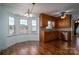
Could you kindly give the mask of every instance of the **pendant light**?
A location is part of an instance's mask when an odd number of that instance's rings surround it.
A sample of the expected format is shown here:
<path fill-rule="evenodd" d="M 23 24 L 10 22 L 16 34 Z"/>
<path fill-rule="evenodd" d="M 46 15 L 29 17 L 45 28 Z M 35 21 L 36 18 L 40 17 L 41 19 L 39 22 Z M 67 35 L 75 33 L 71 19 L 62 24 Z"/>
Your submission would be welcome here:
<path fill-rule="evenodd" d="M 32 3 L 33 7 L 32 5 L 32 8 L 27 10 L 27 13 L 26 11 L 24 16 L 28 17 L 32 17 L 33 15 L 32 14 L 33 8 L 34 10 L 35 3 Z"/>

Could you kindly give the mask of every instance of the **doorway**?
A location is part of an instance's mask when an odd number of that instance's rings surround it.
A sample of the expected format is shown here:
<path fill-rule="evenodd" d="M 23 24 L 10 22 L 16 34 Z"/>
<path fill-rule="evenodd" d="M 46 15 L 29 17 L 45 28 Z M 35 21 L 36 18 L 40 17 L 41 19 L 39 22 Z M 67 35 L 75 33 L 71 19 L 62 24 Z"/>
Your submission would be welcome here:
<path fill-rule="evenodd" d="M 79 45 L 79 33 L 78 35 L 79 31 L 79 20 L 75 20 L 77 21 L 74 21 L 74 36 L 73 43 L 75 47 L 78 47 Z"/>

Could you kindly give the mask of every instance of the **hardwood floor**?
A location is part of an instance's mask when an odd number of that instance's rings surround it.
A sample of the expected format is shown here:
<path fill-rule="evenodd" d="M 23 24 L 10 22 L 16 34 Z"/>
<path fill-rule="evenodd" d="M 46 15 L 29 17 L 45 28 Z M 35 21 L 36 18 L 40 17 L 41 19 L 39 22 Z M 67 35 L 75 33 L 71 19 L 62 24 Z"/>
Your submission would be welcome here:
<path fill-rule="evenodd" d="M 55 40 L 52 42 L 44 44 L 46 45 L 41 45 L 40 47 L 40 51 L 42 54 L 49 55 L 70 55 L 79 54 L 76 47 L 72 46 L 71 42 L 67 42 L 59 40 Z"/>
<path fill-rule="evenodd" d="M 38 42 L 34 41 L 27 41 L 29 42 L 24 42 L 18 43 L 2 51 L 2 54 L 5 55 L 39 55 L 38 48 Z"/>
<path fill-rule="evenodd" d="M 8 47 L 7 49 L 1 51 L 1 55 L 50 55 L 51 54 L 51 55 L 77 55 L 78 54 L 79 55 L 79 49 L 78 49 L 79 46 L 76 47 L 76 46 L 73 46 L 70 42 L 65 42 L 60 40 L 58 41 L 58 40 L 53 41 L 53 43 L 49 43 L 50 44 L 50 46 L 49 45 L 46 45 L 47 47 L 45 47 L 45 46 L 41 47 L 41 48 L 39 47 L 39 42 L 36 41 L 27 41 L 27 42 L 16 43 L 18 44 L 12 45 L 11 47 Z M 47 52 L 46 50 L 51 50 Z M 40 52 L 45 52 L 45 54 Z M 50 49 L 47 49 L 47 47 Z M 54 47 L 51 49 L 51 47 Z M 40 49 L 42 49 L 42 50 L 40 51 Z M 43 48 L 45 48 L 43 49 Z M 78 40 L 77 40 L 78 41 Z M 40 49 L 39 48 L 40 48 Z"/>

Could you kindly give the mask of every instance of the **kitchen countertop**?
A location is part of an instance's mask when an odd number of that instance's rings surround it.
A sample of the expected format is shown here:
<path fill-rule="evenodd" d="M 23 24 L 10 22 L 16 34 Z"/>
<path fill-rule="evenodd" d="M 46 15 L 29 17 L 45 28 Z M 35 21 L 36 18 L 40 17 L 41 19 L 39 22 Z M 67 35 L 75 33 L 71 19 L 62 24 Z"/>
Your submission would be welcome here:
<path fill-rule="evenodd" d="M 50 31 L 56 31 L 67 32 L 72 31 L 72 29 L 70 28 L 58 28 L 60 29 L 54 28 L 51 29 L 41 28 L 41 31 L 49 32 Z"/>

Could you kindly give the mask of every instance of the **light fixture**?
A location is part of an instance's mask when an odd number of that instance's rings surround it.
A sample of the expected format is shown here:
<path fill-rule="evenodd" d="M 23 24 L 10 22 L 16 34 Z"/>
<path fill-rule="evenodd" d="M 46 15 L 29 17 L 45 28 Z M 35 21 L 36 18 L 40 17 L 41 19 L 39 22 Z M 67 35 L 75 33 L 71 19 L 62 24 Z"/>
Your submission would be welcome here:
<path fill-rule="evenodd" d="M 79 23 L 79 20 L 76 20 L 75 23 Z"/>
<path fill-rule="evenodd" d="M 31 9 L 28 9 L 27 13 L 26 11 L 24 16 L 28 17 L 32 17 L 32 15 L 33 17 L 32 12 L 34 8 L 35 3 L 32 3 L 32 5 L 33 5 Z"/>
<path fill-rule="evenodd" d="M 61 19 L 64 19 L 66 16 L 65 12 L 62 12 L 61 15 Z"/>

